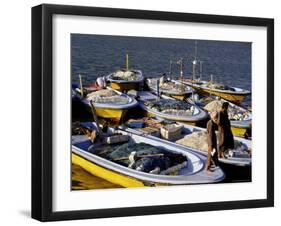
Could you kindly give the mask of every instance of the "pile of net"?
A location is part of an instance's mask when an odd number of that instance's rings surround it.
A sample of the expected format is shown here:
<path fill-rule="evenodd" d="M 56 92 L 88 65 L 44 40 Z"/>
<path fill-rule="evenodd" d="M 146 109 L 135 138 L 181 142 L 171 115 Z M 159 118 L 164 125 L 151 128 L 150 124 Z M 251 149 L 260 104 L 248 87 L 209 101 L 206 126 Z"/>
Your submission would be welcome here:
<path fill-rule="evenodd" d="M 241 108 L 237 107 L 234 106 L 236 105 L 229 105 L 228 111 L 228 115 L 230 120 L 246 120 L 250 119 L 250 113 L 247 111 Z M 220 111 L 223 103 L 225 101 L 219 100 L 216 100 L 212 101 L 205 106 L 204 109 L 209 112 L 218 111 Z"/>
<path fill-rule="evenodd" d="M 134 81 L 139 80 L 141 79 L 141 75 L 138 73 L 134 71 L 120 70 L 119 70 L 114 73 L 113 72 L 112 79 L 117 80 Z"/>
<path fill-rule="evenodd" d="M 187 135 L 183 138 L 175 142 L 178 144 L 180 144 L 191 148 L 197 150 L 208 152 L 207 136 L 207 132 L 205 131 L 196 131 L 198 132 L 194 132 L 191 134 Z M 237 140 L 234 140 L 234 149 L 232 150 L 239 151 L 248 152 L 248 149 L 246 145 L 241 142 Z"/>
<path fill-rule="evenodd" d="M 88 128 L 81 126 L 80 122 L 78 121 L 74 122 L 72 124 L 72 135 L 86 135 L 91 133 L 91 129 L 90 131 Z"/>
<path fill-rule="evenodd" d="M 140 143 L 128 142 L 111 149 L 112 150 L 102 157 L 124 166 L 140 171 L 148 173 L 159 174 L 169 174 L 186 166 L 187 162 L 186 156 L 170 151 L 165 150 L 145 143 Z"/>
<path fill-rule="evenodd" d="M 163 90 L 171 91 L 175 91 L 179 93 L 180 94 L 185 92 L 186 90 L 186 89 L 185 85 L 181 84 L 177 84 L 173 82 L 169 81 L 164 81 L 161 77 L 160 80 L 159 87 Z M 148 79 L 147 82 L 148 80 L 148 85 L 151 86 L 156 87 L 157 83 L 157 80 L 159 79 Z"/>
<path fill-rule="evenodd" d="M 114 91 L 112 90 L 105 89 L 97 91 L 88 94 L 87 96 L 87 100 L 91 100 L 95 103 L 108 103 L 123 104 L 127 104 L 129 101 L 129 99 L 125 96 L 120 95 Z"/>
<path fill-rule="evenodd" d="M 184 101 L 167 99 L 162 99 L 158 100 L 148 101 L 144 103 L 145 105 L 146 106 L 152 110 L 167 114 L 175 115 L 180 116 L 191 116 L 194 114 L 195 108 L 194 106 Z"/>

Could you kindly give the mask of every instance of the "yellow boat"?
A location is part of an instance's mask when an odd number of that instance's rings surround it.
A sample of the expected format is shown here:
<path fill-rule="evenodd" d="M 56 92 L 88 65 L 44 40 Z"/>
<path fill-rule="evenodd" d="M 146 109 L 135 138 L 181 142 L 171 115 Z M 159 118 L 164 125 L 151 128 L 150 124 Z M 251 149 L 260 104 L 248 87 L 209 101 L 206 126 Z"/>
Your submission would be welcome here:
<path fill-rule="evenodd" d="M 200 81 L 188 79 L 184 79 L 182 80 L 178 80 L 180 81 L 184 84 L 190 86 L 200 94 L 204 94 L 213 95 L 220 97 L 226 100 L 236 104 L 241 104 L 246 96 L 251 94 L 251 92 L 247 90 L 235 87 L 225 85 L 217 83 L 205 81 Z"/>
<path fill-rule="evenodd" d="M 93 105 L 95 108 L 97 116 L 98 116 L 102 118 L 111 119 L 119 122 L 120 121 L 124 118 L 128 111 L 130 109 L 134 107 L 138 104 L 136 100 L 134 98 L 130 97 L 127 95 L 116 90 L 109 88 L 106 89 L 92 92 L 85 98 L 81 98 L 83 97 L 75 90 L 72 90 L 72 98 L 73 100 L 77 100 L 81 102 L 87 106 L 89 111 L 91 110 L 91 106 L 90 101 L 92 101 Z M 105 93 L 106 92 L 111 92 L 112 96 L 106 96 L 101 93 Z"/>
<path fill-rule="evenodd" d="M 110 87 L 121 92 L 131 90 L 139 90 L 141 87 L 144 79 L 141 71 L 139 70 L 119 70 L 107 76 L 107 81 L 111 82 L 110 83 Z M 131 78 L 129 77 L 132 76 Z"/>
<path fill-rule="evenodd" d="M 72 153 L 72 163 L 77 165 L 79 166 L 91 174 L 95 176 L 103 179 L 113 184 L 128 188 L 137 187 L 144 187 L 145 185 L 140 181 L 130 177 L 124 175 L 102 167 L 90 161 L 89 161 L 82 157 L 74 153 Z"/>
<path fill-rule="evenodd" d="M 110 87 L 121 92 L 131 90 L 138 90 L 142 87 L 144 79 L 144 78 L 141 71 L 139 70 L 130 70 L 128 64 L 128 54 L 126 54 L 126 67 L 127 68 L 118 70 L 113 73 L 109 74 L 106 78 L 107 81 L 110 82 Z"/>
<path fill-rule="evenodd" d="M 164 81 L 160 83 L 159 84 L 159 93 L 169 96 L 178 100 L 184 100 L 192 94 L 192 88 L 181 83 L 177 81 Z M 149 89 L 156 93 L 158 92 L 157 89 L 157 83 L 159 80 L 159 78 L 148 78 L 147 80 L 146 78 L 147 87 L 148 85 Z M 161 77 L 160 80 L 162 79 Z"/>
<path fill-rule="evenodd" d="M 231 126 L 231 130 L 234 135 L 236 136 L 243 137 L 247 137 L 247 134 L 251 127 L 247 128 L 239 127 Z"/>

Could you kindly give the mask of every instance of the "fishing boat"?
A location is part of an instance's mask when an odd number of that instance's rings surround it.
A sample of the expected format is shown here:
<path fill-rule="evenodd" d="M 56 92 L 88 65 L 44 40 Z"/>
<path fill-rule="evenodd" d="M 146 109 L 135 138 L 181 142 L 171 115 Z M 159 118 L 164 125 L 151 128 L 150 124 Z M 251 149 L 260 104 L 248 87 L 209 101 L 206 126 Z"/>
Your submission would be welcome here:
<path fill-rule="evenodd" d="M 146 136 L 149 137 L 154 137 L 164 143 L 170 143 L 188 147 L 189 148 L 204 155 L 207 155 L 207 146 L 206 129 L 199 127 L 194 126 L 181 123 L 163 120 L 155 119 L 149 119 L 149 123 L 144 123 L 143 128 L 135 128 L 137 127 L 130 128 L 129 125 L 124 126 L 120 126 L 120 128 L 128 132 Z M 233 150 L 229 150 L 226 154 L 226 158 L 219 158 L 220 162 L 237 166 L 250 166 L 252 161 L 251 156 L 251 141 L 240 137 L 234 137 L 235 143 L 235 147 Z M 147 134 L 144 128 L 150 126 L 154 128 L 158 128 L 160 130 L 168 125 L 173 130 L 178 127 L 181 131 L 170 135 L 170 137 L 167 141 L 167 137 L 161 133 L 156 134 Z M 146 119 L 142 120 L 142 121 L 146 122 Z"/>
<path fill-rule="evenodd" d="M 194 104 L 186 102 L 187 101 L 176 100 L 167 96 L 163 95 L 160 97 L 148 91 L 137 91 L 134 95 L 139 102 L 139 106 L 149 115 L 165 119 L 182 122 L 195 125 L 205 120 L 209 116 L 206 112 L 199 107 Z"/>
<path fill-rule="evenodd" d="M 233 86 L 229 86 L 225 84 L 219 83 L 214 81 L 212 73 L 210 76 L 210 81 L 206 81 L 202 79 L 203 71 L 203 61 L 200 60 L 197 55 L 197 41 L 195 41 L 195 51 L 194 58 L 192 62 L 192 75 L 188 78 L 182 76 L 176 81 L 178 81 L 193 88 L 197 93 L 202 94 L 213 95 L 217 96 L 234 103 L 237 104 L 241 104 L 246 96 L 251 94 L 251 92 L 245 89 L 239 88 Z"/>
<path fill-rule="evenodd" d="M 72 89 L 72 99 L 80 102 L 87 106 L 87 110 L 91 111 L 91 102 L 95 108 L 96 114 L 100 117 L 114 120 L 119 122 L 120 120 L 124 118 L 128 111 L 130 109 L 138 105 L 138 102 L 133 98 L 125 94 L 111 88 L 107 87 L 106 89 L 99 90 L 95 90 L 84 88 L 88 94 L 83 98 L 81 94 L 77 89 Z"/>
<path fill-rule="evenodd" d="M 133 178 L 108 169 L 104 167 L 102 167 L 89 159 L 90 157 L 89 158 L 85 158 L 78 154 L 75 153 L 75 150 L 77 153 L 80 152 L 74 149 L 72 149 L 72 163 L 79 166 L 87 172 L 97 177 L 107 181 L 111 183 L 113 188 L 114 187 L 119 187 L 119 186 L 127 188 L 144 187 L 146 186 L 143 182 Z M 85 139 L 82 137 L 79 138 L 81 142 Z M 95 186 L 98 187 L 98 185 Z"/>
<path fill-rule="evenodd" d="M 183 60 L 182 57 L 179 61 L 174 61 L 170 60 L 170 70 L 168 75 L 164 74 L 159 78 L 148 78 L 146 79 L 146 83 L 149 89 L 154 92 L 160 94 L 168 95 L 169 96 L 179 100 L 183 100 L 190 96 L 193 92 L 192 88 L 178 81 L 172 80 L 172 77 L 174 77 L 174 75 L 172 75 L 172 68 L 173 64 L 181 65 L 180 66 L 180 76 L 182 79 L 183 75 Z"/>
<path fill-rule="evenodd" d="M 124 69 L 120 69 L 110 74 L 106 77 L 106 80 L 110 83 L 110 87 L 121 92 L 131 90 L 139 90 L 143 83 L 144 79 L 142 72 L 139 70 L 135 70 L 129 69 L 128 62 L 128 54 L 126 54 L 126 68 Z"/>
<path fill-rule="evenodd" d="M 179 156 L 185 160 L 175 165 L 169 165 L 160 171 L 160 166 L 155 168 L 155 169 L 159 168 L 158 171 L 153 170 L 148 172 L 140 165 L 138 160 L 133 167 L 131 164 L 128 165 L 118 162 L 121 158 L 118 160 L 109 158 L 114 152 L 110 146 L 107 151 L 111 151 L 106 157 L 101 155 L 99 151 L 103 145 L 103 142 L 97 141 L 94 144 L 86 135 L 72 135 L 72 153 L 80 158 L 76 162 L 76 164 L 85 160 L 93 165 L 93 167 L 98 166 L 102 174 L 97 176 L 107 179 L 114 179 L 114 183 L 124 186 L 131 186 L 134 182 L 136 186 L 149 185 L 167 185 L 209 183 L 219 182 L 224 179 L 224 173 L 218 166 L 211 173 L 206 173 L 204 169 L 206 160 L 206 155 L 194 151 L 184 146 L 166 142 L 164 143 L 160 140 L 154 137 L 150 137 L 137 134 L 109 127 L 106 133 L 107 136 L 114 136 L 114 134 L 120 134 L 129 138 L 124 145 L 142 145 L 154 150 L 161 150 L 161 153 L 152 152 L 151 158 L 154 155 L 159 155 L 163 152 L 169 156 Z M 133 152 L 137 155 L 143 152 L 142 148 L 131 150 L 130 157 Z M 143 163 L 151 157 L 144 157 L 139 161 Z M 94 130 L 97 125 L 92 122 L 91 126 Z M 111 178 L 116 174 L 119 178 Z M 116 149 L 114 150 L 120 150 L 120 147 Z M 86 126 L 90 127 L 89 124 Z"/>
<path fill-rule="evenodd" d="M 252 120 L 252 112 L 242 107 L 228 101 L 220 99 L 220 98 L 214 96 L 210 96 L 199 98 L 199 96 L 195 94 L 191 100 L 192 101 L 197 105 L 209 112 L 215 111 L 219 111 L 221 108 L 223 102 L 229 102 L 228 113 L 231 125 L 231 129 L 234 135 L 243 137 L 247 137 L 249 136 L 248 132 L 251 130 Z"/>
<path fill-rule="evenodd" d="M 147 84 L 150 90 L 151 90 L 154 92 L 159 92 L 159 93 L 167 95 L 179 100 L 183 100 L 190 96 L 192 93 L 192 88 L 181 83 L 182 82 L 168 80 L 164 79 L 164 77 L 159 78 L 147 78 L 146 81 Z"/>
<path fill-rule="evenodd" d="M 212 79 L 209 81 L 198 80 L 188 79 L 183 79 L 177 80 L 184 84 L 189 86 L 193 88 L 194 90 L 200 94 L 214 95 L 236 104 L 241 104 L 247 95 L 249 95 L 252 93 L 249 91 L 244 89 L 226 85 L 212 81 Z"/>

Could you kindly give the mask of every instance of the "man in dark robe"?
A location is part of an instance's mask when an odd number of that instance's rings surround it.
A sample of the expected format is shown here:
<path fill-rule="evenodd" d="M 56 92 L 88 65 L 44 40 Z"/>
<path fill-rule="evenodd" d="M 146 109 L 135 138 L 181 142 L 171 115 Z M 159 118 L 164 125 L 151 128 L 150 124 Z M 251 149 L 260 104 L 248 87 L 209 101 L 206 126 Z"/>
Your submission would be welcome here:
<path fill-rule="evenodd" d="M 217 137 L 215 132 L 217 129 L 217 124 L 218 116 L 217 112 L 212 112 L 210 116 L 211 116 L 211 119 L 208 121 L 207 126 L 207 135 L 208 151 L 208 155 L 206 164 L 205 168 L 206 172 L 209 172 L 213 166 L 216 166 L 218 162 L 217 145 Z"/>
<path fill-rule="evenodd" d="M 224 154 L 227 149 L 233 149 L 234 147 L 234 138 L 231 130 L 231 126 L 230 121 L 228 117 L 228 108 L 229 104 L 228 102 L 224 102 L 222 105 L 222 109 L 221 110 L 218 114 L 218 152 L 219 158 L 225 158 L 225 154 Z"/>

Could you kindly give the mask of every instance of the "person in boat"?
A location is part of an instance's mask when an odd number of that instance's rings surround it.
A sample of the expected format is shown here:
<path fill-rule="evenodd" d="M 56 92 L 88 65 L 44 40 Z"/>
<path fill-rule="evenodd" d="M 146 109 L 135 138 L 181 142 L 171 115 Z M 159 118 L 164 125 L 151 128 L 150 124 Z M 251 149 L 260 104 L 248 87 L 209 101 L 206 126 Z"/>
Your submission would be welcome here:
<path fill-rule="evenodd" d="M 99 77 L 95 80 L 97 81 L 95 82 L 90 86 L 92 87 L 96 89 L 96 90 L 100 90 L 105 88 L 106 86 L 106 81 L 105 77 Z"/>
<path fill-rule="evenodd" d="M 218 160 L 217 143 L 217 139 L 215 131 L 216 131 L 218 127 L 217 128 L 218 113 L 216 112 L 212 112 L 210 116 L 211 116 L 211 119 L 208 121 L 207 126 L 207 133 L 208 151 L 208 155 L 206 164 L 205 169 L 207 171 L 211 171 L 211 168 L 217 165 Z"/>
<path fill-rule="evenodd" d="M 165 73 L 163 73 L 160 78 L 159 81 L 159 83 L 160 87 L 164 85 L 164 83 L 168 81 L 167 76 Z"/>
<path fill-rule="evenodd" d="M 224 102 L 222 105 L 221 109 L 218 114 L 218 144 L 218 152 L 219 158 L 225 158 L 225 151 L 229 149 L 233 149 L 234 147 L 234 138 L 231 130 L 231 126 L 230 121 L 228 117 L 228 108 L 229 104 L 228 102 Z"/>

